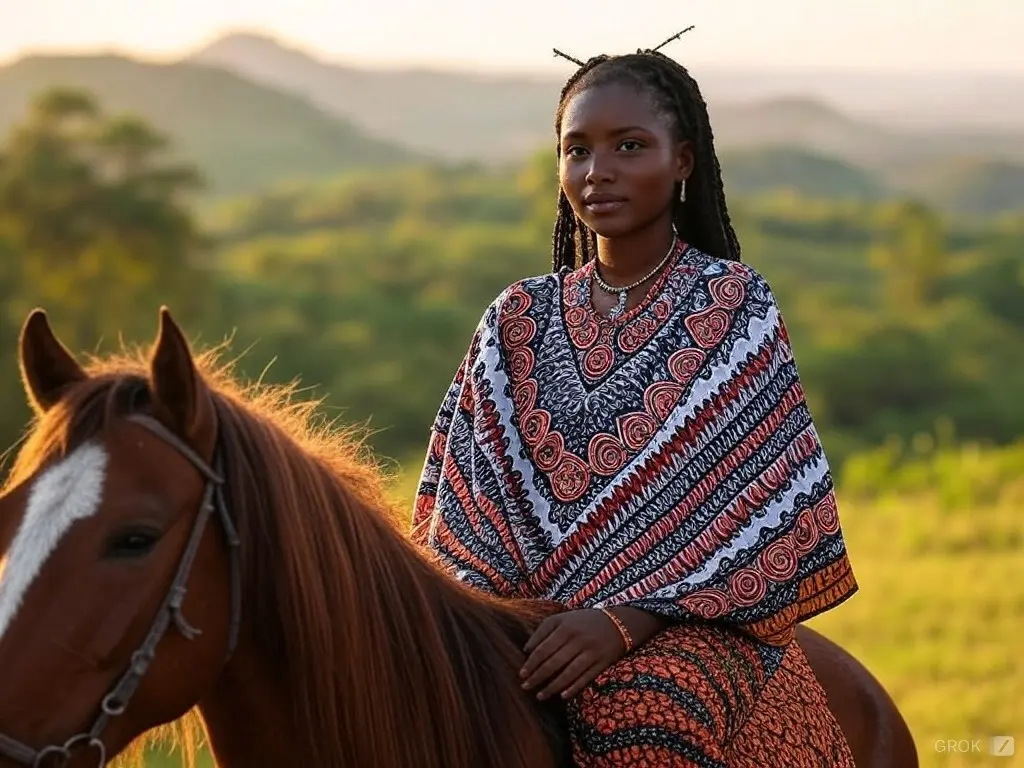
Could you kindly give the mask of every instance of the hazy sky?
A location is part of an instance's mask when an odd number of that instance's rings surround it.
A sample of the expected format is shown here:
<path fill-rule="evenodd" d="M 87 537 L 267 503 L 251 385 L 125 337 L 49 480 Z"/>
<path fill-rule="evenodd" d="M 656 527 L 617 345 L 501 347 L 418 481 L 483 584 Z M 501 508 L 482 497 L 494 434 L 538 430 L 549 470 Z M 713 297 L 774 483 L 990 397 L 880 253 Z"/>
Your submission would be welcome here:
<path fill-rule="evenodd" d="M 582 59 L 596 52 L 618 52 L 656 44 L 680 28 L 696 23 L 697 29 L 671 48 L 673 57 L 695 64 L 784 67 L 896 68 L 911 71 L 963 69 L 1024 74 L 1024 0 L 354 0 L 53 0 L 0 0 L 8 6 L 0 23 L 0 61 L 30 50 L 114 48 L 157 56 L 178 55 L 229 30 L 264 31 L 337 60 L 395 64 L 411 62 L 517 70 L 565 69 L 551 61 L 551 47 L 558 47 Z"/>

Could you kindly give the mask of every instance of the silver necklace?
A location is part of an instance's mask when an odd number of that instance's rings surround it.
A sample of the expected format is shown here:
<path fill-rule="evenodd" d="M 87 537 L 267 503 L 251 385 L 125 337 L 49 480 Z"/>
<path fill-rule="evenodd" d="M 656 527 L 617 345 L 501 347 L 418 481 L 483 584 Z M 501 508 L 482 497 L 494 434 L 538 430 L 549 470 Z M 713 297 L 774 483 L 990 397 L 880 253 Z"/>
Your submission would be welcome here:
<path fill-rule="evenodd" d="M 649 280 L 664 268 L 676 249 L 677 239 L 673 237 L 672 243 L 662 260 L 648 273 L 634 282 L 624 286 L 610 286 L 601 276 L 596 257 L 595 256 L 594 273 L 595 280 L 600 289 L 609 294 L 618 294 L 618 302 L 609 315 L 609 319 L 616 319 L 625 313 L 629 291 L 641 285 Z"/>

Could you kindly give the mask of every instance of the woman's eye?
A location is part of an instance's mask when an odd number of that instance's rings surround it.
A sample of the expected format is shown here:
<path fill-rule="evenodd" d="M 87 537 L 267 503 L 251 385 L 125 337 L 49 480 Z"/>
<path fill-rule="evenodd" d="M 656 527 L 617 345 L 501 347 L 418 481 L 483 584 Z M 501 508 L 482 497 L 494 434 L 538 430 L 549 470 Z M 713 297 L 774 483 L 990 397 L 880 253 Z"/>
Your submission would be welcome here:
<path fill-rule="evenodd" d="M 111 559 L 124 559 L 141 557 L 149 553 L 160 539 L 160 533 L 155 531 L 132 530 L 117 533 L 108 540 L 105 547 L 104 557 Z"/>
<path fill-rule="evenodd" d="M 620 144 L 620 148 L 626 150 L 627 152 L 632 151 L 638 150 L 642 148 L 642 144 L 640 142 L 633 140 L 625 140 Z"/>
<path fill-rule="evenodd" d="M 565 152 L 566 157 L 578 157 L 585 152 L 585 148 L 578 146 L 571 146 Z"/>

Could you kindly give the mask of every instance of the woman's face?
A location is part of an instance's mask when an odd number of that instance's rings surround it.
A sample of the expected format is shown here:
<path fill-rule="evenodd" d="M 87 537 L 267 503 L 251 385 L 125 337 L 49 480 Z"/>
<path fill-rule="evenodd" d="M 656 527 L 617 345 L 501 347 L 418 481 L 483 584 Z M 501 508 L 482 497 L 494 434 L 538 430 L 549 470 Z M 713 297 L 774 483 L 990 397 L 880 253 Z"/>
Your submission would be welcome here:
<path fill-rule="evenodd" d="M 588 88 L 573 96 L 564 111 L 560 139 L 560 184 L 577 216 L 598 235 L 608 238 L 622 237 L 663 220 L 668 228 L 677 184 L 689 176 L 694 165 L 690 144 L 676 139 L 670 117 L 656 110 L 650 98 L 631 84 L 609 83 Z"/>

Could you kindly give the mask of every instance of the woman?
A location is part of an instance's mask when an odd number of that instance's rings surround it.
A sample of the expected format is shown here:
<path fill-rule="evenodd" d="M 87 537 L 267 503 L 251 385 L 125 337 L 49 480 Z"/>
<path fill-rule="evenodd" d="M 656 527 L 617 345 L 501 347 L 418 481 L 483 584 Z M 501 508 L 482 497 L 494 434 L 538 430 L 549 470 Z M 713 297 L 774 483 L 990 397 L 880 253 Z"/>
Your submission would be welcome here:
<path fill-rule="evenodd" d="M 433 426 L 413 521 L 414 532 L 458 578 L 478 588 L 506 596 L 554 599 L 570 609 L 542 624 L 525 648 L 524 689 L 568 700 L 576 762 L 583 766 L 852 766 L 851 753 L 793 636 L 796 623 L 840 603 L 857 590 L 836 513 L 831 475 L 808 410 L 782 318 L 766 280 L 740 261 L 739 243 L 730 223 L 705 103 L 688 71 L 655 50 L 583 62 L 562 91 L 555 120 L 561 186 L 554 237 L 554 274 L 518 281 L 487 308 Z"/>

